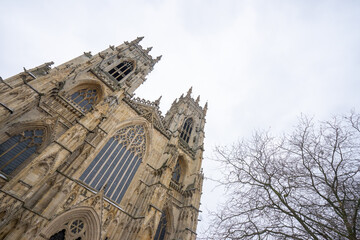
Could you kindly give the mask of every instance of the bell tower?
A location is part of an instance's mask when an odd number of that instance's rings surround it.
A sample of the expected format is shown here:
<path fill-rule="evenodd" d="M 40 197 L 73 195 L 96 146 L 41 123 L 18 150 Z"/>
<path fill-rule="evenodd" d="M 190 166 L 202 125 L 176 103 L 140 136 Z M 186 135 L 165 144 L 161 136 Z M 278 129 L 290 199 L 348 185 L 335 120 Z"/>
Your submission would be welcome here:
<path fill-rule="evenodd" d="M 178 132 L 179 140 L 181 144 L 190 148 L 195 152 L 199 149 L 203 148 L 204 134 L 205 118 L 207 110 L 207 102 L 204 107 L 199 106 L 200 97 L 199 95 L 195 101 L 191 96 L 192 92 L 192 86 L 187 92 L 186 96 L 182 95 L 172 103 L 170 110 L 166 113 L 165 118 L 166 125 L 171 132 Z"/>

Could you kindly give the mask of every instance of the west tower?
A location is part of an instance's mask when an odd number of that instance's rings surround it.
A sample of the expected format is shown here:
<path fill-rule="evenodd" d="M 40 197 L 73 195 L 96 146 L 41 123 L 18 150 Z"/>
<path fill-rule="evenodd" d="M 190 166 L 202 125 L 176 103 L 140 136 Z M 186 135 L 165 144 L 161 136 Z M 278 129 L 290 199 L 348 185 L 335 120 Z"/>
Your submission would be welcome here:
<path fill-rule="evenodd" d="M 191 98 L 192 90 L 174 101 L 164 118 L 159 109 L 160 99 L 152 101 L 132 97 L 134 93 L 162 56 L 154 58 L 149 54 L 151 48 L 145 49 L 140 45 L 142 38 L 109 48 L 95 55 L 89 52 L 51 69 L 52 61 L 0 81 L 0 239 L 102 239 L 195 239 L 203 177 L 201 166 L 203 152 L 204 128 L 207 105 L 201 107 L 198 100 Z"/>

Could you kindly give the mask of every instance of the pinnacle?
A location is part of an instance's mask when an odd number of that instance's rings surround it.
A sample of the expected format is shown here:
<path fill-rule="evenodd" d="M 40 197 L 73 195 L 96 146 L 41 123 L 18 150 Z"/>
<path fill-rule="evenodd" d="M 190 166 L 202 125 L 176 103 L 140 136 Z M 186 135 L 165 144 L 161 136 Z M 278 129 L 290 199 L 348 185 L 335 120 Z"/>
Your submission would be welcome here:
<path fill-rule="evenodd" d="M 192 85 L 188 91 L 186 96 L 190 97 L 192 92 Z"/>
<path fill-rule="evenodd" d="M 156 100 L 154 101 L 156 102 L 154 102 L 156 106 L 159 106 L 161 98 L 163 97 L 161 96 Z"/>
<path fill-rule="evenodd" d="M 144 37 L 142 36 L 143 37 L 138 37 L 132 41 L 130 42 L 133 44 L 139 44 L 141 40 L 143 40 Z"/>
<path fill-rule="evenodd" d="M 152 48 L 154 47 L 150 47 L 145 50 L 147 54 L 148 53 L 152 50 Z"/>
<path fill-rule="evenodd" d="M 200 95 L 199 95 L 196 100 L 196 103 L 199 103 L 200 99 Z"/>

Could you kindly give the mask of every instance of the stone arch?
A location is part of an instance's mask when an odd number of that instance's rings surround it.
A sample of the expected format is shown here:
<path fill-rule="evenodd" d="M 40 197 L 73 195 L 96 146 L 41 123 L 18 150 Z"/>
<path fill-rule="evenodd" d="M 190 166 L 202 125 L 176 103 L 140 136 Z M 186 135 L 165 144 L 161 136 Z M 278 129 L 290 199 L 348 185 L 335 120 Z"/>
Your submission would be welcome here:
<path fill-rule="evenodd" d="M 114 134 L 119 130 L 123 128 L 125 128 L 132 125 L 143 125 L 145 129 L 146 144 L 145 153 L 143 157 L 143 160 L 146 160 L 148 157 L 152 149 L 151 148 L 152 146 L 151 141 L 153 138 L 153 132 L 150 130 L 152 129 L 150 123 L 142 118 L 133 118 L 124 121 L 117 125 L 115 129 Z"/>
<path fill-rule="evenodd" d="M 169 206 L 165 206 L 162 211 L 160 220 L 158 224 L 154 229 L 155 234 L 154 235 L 155 240 L 160 240 L 158 239 L 165 240 L 169 239 L 171 238 L 171 234 L 173 231 L 173 219 L 172 212 Z M 164 231 L 159 229 L 161 229 L 160 225 L 162 225 L 162 226 L 165 231 L 165 235 L 163 235 L 160 233 Z M 162 219 L 165 218 L 164 220 Z M 164 226 L 165 224 L 165 228 Z"/>
<path fill-rule="evenodd" d="M 89 162 L 79 178 L 83 182 L 98 191 L 105 185 L 104 195 L 108 198 L 117 203 L 120 204 L 126 195 L 130 196 L 127 191 L 132 183 L 134 178 L 139 171 L 139 168 L 146 154 L 149 139 L 147 126 L 143 124 L 138 124 L 138 122 L 129 122 L 129 124 L 124 124 L 115 129 L 104 142 L 104 144 L 94 152 L 94 158 Z M 111 151 L 111 155 L 105 153 L 109 153 Z"/>
<path fill-rule="evenodd" d="M 19 122 L 12 125 L 6 130 L 5 134 L 0 134 L 0 145 L 2 145 L 4 150 L 1 155 L 6 153 L 11 155 L 11 151 L 18 147 L 22 149 L 16 151 L 23 152 L 27 157 L 22 157 L 18 156 L 14 158 L 3 155 L 4 159 L 2 161 L 3 163 L 1 167 L 3 172 L 11 176 L 15 176 L 26 166 L 42 151 L 51 143 L 53 135 L 55 122 L 54 119 L 43 119 L 36 121 L 31 121 Z M 12 169 L 6 170 L 8 164 L 12 165 L 14 161 L 20 161 L 15 164 Z M 30 151 L 29 154 L 25 152 Z M 14 148 L 12 147 L 17 146 Z"/>
<path fill-rule="evenodd" d="M 65 92 L 65 89 L 61 94 L 74 106 L 75 106 L 83 112 L 87 112 L 91 110 L 91 108 L 97 104 L 103 99 L 104 91 L 101 85 L 97 83 L 93 83 L 93 81 L 88 81 L 77 85 Z"/>
<path fill-rule="evenodd" d="M 178 182 L 182 184 L 187 175 L 189 170 L 188 169 L 188 164 L 185 156 L 183 155 L 179 155 L 175 164 L 174 169 L 174 171 L 177 165 L 178 164 L 180 168 L 180 177 Z"/>
<path fill-rule="evenodd" d="M 169 235 L 171 233 L 175 232 L 174 216 L 172 204 L 171 205 L 170 201 L 165 201 L 168 203 L 164 206 L 163 211 L 165 213 L 167 220 L 167 234 Z"/>
<path fill-rule="evenodd" d="M 67 225 L 70 225 L 74 221 L 78 220 L 83 222 L 84 226 L 84 230 L 85 234 L 81 236 L 81 240 L 96 240 L 100 239 L 101 229 L 100 225 L 101 221 L 98 215 L 93 208 L 89 207 L 79 207 L 70 210 L 58 216 L 50 222 L 48 226 L 41 231 L 41 235 L 45 237 L 45 239 L 49 239 L 53 235 L 64 229 L 69 230 Z"/>

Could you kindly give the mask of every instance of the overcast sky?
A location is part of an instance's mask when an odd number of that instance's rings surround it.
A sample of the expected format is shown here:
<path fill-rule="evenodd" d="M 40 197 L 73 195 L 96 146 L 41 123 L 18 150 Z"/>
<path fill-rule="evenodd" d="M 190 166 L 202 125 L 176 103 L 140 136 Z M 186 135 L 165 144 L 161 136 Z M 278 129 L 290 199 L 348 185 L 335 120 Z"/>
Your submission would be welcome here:
<path fill-rule="evenodd" d="M 335 114 L 347 113 L 352 109 L 359 110 L 360 96 L 360 1 L 327 1 L 301 0 L 297 1 L 193 0 L 135 0 L 128 1 L 104 0 L 100 1 L 80 0 L 43 1 L 33 0 L 1 0 L 0 5 L 0 74 L 4 79 L 22 71 L 22 66 L 28 69 L 52 60 L 58 65 L 80 55 L 86 50 L 95 54 L 111 45 L 119 45 L 125 41 L 130 41 L 139 36 L 146 36 L 141 45 L 146 48 L 152 46 L 151 54 L 155 57 L 159 55 L 164 56 L 136 93 L 136 95 L 153 101 L 162 95 L 161 110 L 165 113 L 176 98 L 193 86 L 193 97 L 201 96 L 201 106 L 208 100 L 209 106 L 207 117 L 204 167 L 205 177 L 217 177 L 216 164 L 210 160 L 214 146 L 230 144 L 242 138 L 249 138 L 256 129 L 270 129 L 275 133 L 287 131 L 296 124 L 297 117 L 302 113 L 324 120 Z M 204 181 L 199 232 L 207 227 L 207 209 L 215 210 L 217 196 L 222 194 L 221 189 L 214 190 L 212 181 Z"/>

